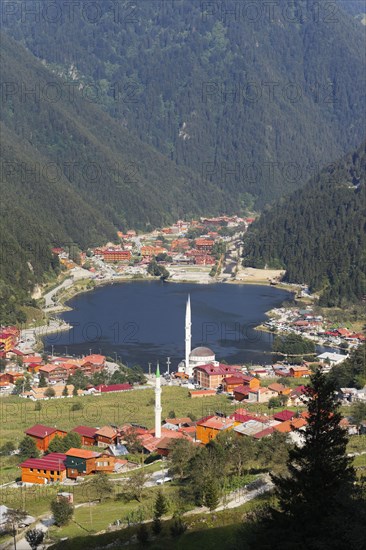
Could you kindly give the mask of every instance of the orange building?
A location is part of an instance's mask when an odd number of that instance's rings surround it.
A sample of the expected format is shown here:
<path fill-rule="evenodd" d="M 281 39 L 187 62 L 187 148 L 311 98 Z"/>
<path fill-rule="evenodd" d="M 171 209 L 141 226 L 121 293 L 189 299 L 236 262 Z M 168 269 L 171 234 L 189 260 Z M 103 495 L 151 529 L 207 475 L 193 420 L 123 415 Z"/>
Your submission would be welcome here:
<path fill-rule="evenodd" d="M 72 431 L 77 433 L 81 436 L 82 440 L 82 445 L 85 446 L 90 446 L 95 445 L 95 434 L 97 430 L 96 428 L 84 426 L 81 425 L 74 428 Z"/>
<path fill-rule="evenodd" d="M 12 349 L 13 345 L 13 335 L 7 332 L 1 332 L 0 335 L 0 349 L 6 353 L 10 351 Z"/>
<path fill-rule="evenodd" d="M 65 454 L 57 453 L 52 453 L 41 458 L 30 458 L 20 464 L 21 472 L 21 478 L 22 482 L 41 484 L 45 484 L 55 482 L 61 482 L 65 480 L 66 476 L 66 467 L 64 463 L 66 456 Z"/>
<path fill-rule="evenodd" d="M 43 452 L 47 451 L 49 445 L 56 435 L 60 437 L 64 437 L 68 434 L 65 430 L 60 430 L 54 427 L 44 426 L 46 425 L 37 424 L 25 431 L 25 434 L 33 438 L 35 441 L 37 448 L 38 449 Z"/>
<path fill-rule="evenodd" d="M 95 434 L 96 444 L 101 447 L 106 446 L 113 444 L 115 444 L 117 440 L 117 431 L 113 428 L 110 426 L 105 426 L 97 430 Z"/>
<path fill-rule="evenodd" d="M 38 371 L 40 375 L 43 374 L 48 383 L 53 382 L 66 381 L 69 375 L 69 370 L 62 365 L 47 364 L 40 367 Z"/>
<path fill-rule="evenodd" d="M 212 249 L 214 245 L 214 241 L 209 239 L 199 238 L 195 240 L 195 246 L 197 250 L 202 251 L 211 252 Z"/>
<path fill-rule="evenodd" d="M 290 376 L 293 377 L 307 377 L 311 375 L 311 371 L 305 366 L 292 366 L 294 367 L 290 367 L 289 372 L 290 370 Z"/>
<path fill-rule="evenodd" d="M 233 392 L 235 388 L 239 387 L 239 386 L 243 385 L 243 375 L 239 375 L 230 376 L 223 379 L 222 385 L 225 392 Z"/>
<path fill-rule="evenodd" d="M 131 256 L 131 251 L 127 250 L 117 249 L 110 249 L 108 250 L 102 251 L 101 254 L 103 256 L 103 260 L 106 262 L 113 262 L 130 261 L 132 254 Z"/>
<path fill-rule="evenodd" d="M 208 444 L 211 440 L 216 438 L 218 434 L 225 430 L 229 430 L 233 429 L 234 425 L 234 420 L 217 416 L 213 416 L 198 422 L 196 428 L 196 439 L 204 444 Z"/>
<path fill-rule="evenodd" d="M 74 479 L 79 476 L 88 475 L 96 471 L 96 460 L 100 455 L 100 453 L 88 450 L 81 449 L 75 448 L 70 448 L 66 453 L 66 457 L 65 464 L 68 478 Z"/>

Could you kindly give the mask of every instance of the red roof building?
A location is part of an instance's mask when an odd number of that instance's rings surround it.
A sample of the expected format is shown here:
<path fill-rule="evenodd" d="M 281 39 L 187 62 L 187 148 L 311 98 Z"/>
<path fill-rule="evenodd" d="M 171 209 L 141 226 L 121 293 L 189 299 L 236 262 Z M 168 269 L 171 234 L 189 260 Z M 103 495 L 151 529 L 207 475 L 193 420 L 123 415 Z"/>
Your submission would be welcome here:
<path fill-rule="evenodd" d="M 44 484 L 63 481 L 66 477 L 66 467 L 64 463 L 67 455 L 60 453 L 51 453 L 41 458 L 30 458 L 20 464 L 22 482 L 26 482 L 40 484 Z"/>
<path fill-rule="evenodd" d="M 214 241 L 210 239 L 199 238 L 195 240 L 195 246 L 197 250 L 202 251 L 211 252 L 212 249 L 214 245 Z"/>
<path fill-rule="evenodd" d="M 293 417 L 294 419 L 295 414 L 293 411 L 287 410 L 283 410 L 273 415 L 274 419 L 279 421 L 282 422 L 290 420 L 292 420 Z"/>
<path fill-rule="evenodd" d="M 82 440 L 82 445 L 85 446 L 90 446 L 95 444 L 96 443 L 95 439 L 95 435 L 97 431 L 97 429 L 92 427 L 82 426 L 82 425 L 74 428 L 72 431 L 77 433 L 81 436 Z"/>
<path fill-rule="evenodd" d="M 220 364 L 216 365 L 212 363 L 210 364 L 198 366 L 194 368 L 194 382 L 204 388 L 215 389 L 222 383 L 223 379 L 229 375 L 235 375 L 240 374 L 240 367 L 225 365 L 227 364 Z"/>
<path fill-rule="evenodd" d="M 33 438 L 35 442 L 38 449 L 43 452 L 47 451 L 49 445 L 52 440 L 57 434 L 59 437 L 63 437 L 67 435 L 67 432 L 54 427 L 51 427 L 39 424 L 37 424 L 25 431 L 26 435 Z"/>
<path fill-rule="evenodd" d="M 234 399 L 238 401 L 242 401 L 244 399 L 248 399 L 249 394 L 251 390 L 249 386 L 247 385 L 241 385 L 234 388 Z"/>

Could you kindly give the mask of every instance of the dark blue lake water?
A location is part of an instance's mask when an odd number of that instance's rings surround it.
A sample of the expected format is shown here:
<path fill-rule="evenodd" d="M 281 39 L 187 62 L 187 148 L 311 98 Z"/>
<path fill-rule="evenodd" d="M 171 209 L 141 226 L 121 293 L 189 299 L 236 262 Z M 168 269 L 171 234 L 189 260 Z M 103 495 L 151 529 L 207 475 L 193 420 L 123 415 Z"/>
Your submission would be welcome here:
<path fill-rule="evenodd" d="M 188 294 L 191 294 L 192 322 L 192 348 L 201 345 L 208 346 L 215 352 L 217 360 L 225 360 L 229 363 L 268 364 L 272 362 L 272 335 L 254 331 L 254 327 L 266 319 L 265 312 L 292 298 L 292 294 L 283 290 L 267 286 L 218 284 L 206 285 L 182 284 L 143 281 L 115 284 L 101 287 L 92 292 L 82 294 L 72 299 L 69 304 L 73 309 L 62 314 L 62 318 L 74 326 L 71 331 L 48 336 L 45 340 L 45 348 L 50 351 L 53 344 L 55 353 L 78 355 L 93 353 L 100 353 L 119 358 L 130 366 L 138 363 L 147 372 L 149 362 L 164 364 L 169 355 L 171 359 L 171 370 L 175 370 L 179 362 L 184 356 L 184 342 L 185 306 Z"/>

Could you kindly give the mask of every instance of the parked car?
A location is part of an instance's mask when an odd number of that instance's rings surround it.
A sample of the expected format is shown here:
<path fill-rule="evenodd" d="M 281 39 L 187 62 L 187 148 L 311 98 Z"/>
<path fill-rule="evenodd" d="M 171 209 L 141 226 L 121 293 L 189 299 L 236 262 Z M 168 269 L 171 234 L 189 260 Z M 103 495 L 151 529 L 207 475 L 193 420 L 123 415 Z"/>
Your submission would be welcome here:
<path fill-rule="evenodd" d="M 167 482 L 171 482 L 172 480 L 172 478 L 167 476 L 163 477 L 165 478 L 161 478 L 156 481 L 156 484 L 159 485 L 163 484 Z"/>

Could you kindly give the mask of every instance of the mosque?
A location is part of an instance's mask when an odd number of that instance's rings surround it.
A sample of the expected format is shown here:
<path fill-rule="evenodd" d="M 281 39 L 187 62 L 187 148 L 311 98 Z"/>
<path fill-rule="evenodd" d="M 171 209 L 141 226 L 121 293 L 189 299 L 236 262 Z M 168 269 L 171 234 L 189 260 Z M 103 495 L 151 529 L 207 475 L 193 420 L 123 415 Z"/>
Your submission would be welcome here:
<path fill-rule="evenodd" d="M 191 311 L 190 294 L 187 299 L 185 319 L 185 359 L 180 362 L 178 366 L 178 372 L 182 372 L 188 375 L 190 379 L 193 376 L 193 369 L 198 366 L 210 364 L 218 365 L 219 364 L 215 359 L 215 354 L 210 348 L 201 346 L 191 350 Z"/>

